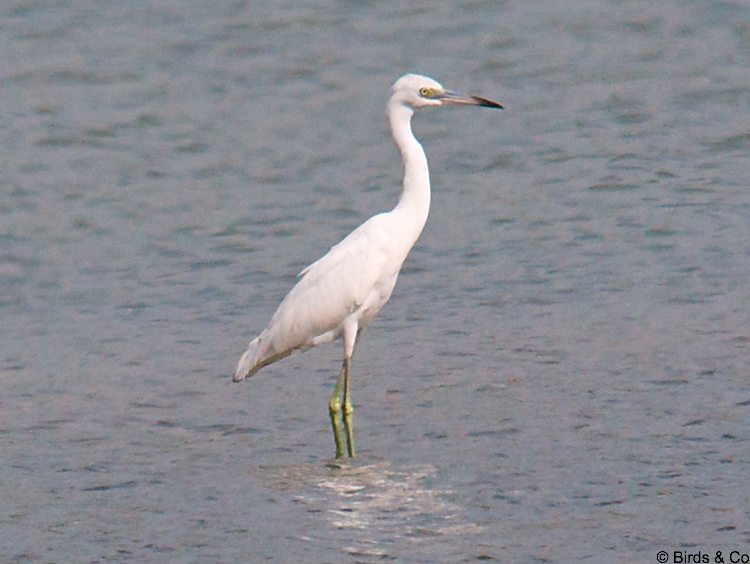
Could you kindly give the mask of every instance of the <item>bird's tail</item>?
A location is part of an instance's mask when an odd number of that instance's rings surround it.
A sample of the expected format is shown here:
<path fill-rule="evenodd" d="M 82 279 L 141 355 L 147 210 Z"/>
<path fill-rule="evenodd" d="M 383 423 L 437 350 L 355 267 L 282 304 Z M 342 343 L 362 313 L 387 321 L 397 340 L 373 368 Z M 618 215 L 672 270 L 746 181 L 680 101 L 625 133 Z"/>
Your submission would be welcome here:
<path fill-rule="evenodd" d="M 262 353 L 260 345 L 262 334 L 249 343 L 248 347 L 241 357 L 235 370 L 232 378 L 234 382 L 239 382 L 251 376 L 265 365 L 262 361 Z"/>

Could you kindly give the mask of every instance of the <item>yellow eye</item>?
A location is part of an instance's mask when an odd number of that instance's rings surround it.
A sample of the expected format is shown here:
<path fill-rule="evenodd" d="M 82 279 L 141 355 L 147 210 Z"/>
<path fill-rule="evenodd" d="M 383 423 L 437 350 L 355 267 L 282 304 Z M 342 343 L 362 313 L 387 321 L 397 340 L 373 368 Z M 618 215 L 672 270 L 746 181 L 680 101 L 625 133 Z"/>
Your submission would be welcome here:
<path fill-rule="evenodd" d="M 423 87 L 419 89 L 419 95 L 426 98 L 430 98 L 431 97 L 433 92 L 431 88 L 425 87 Z"/>

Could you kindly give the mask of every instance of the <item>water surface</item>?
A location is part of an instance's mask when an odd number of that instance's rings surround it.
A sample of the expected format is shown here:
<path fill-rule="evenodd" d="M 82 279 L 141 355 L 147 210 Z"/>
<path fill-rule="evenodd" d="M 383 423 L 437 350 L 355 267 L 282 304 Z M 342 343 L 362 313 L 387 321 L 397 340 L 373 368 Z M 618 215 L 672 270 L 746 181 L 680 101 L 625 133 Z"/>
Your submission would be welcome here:
<path fill-rule="evenodd" d="M 0 234 L 0 433 L 1 441 L 0 557 L 13 562 L 468 561 L 654 561 L 657 550 L 744 550 L 750 543 L 750 361 L 748 150 L 750 146 L 750 10 L 743 2 L 452 2 L 424 8 L 374 3 L 138 2 L 100 4 L 68 1 L 43 4 L 18 1 L 0 15 L 2 103 Z M 407 70 L 431 74 L 451 88 L 497 98 L 508 107 L 502 112 L 462 109 L 422 112 L 414 123 L 430 159 L 433 188 L 432 214 L 388 305 L 365 335 L 354 361 L 354 391 L 359 458 L 346 466 L 331 465 L 333 450 L 326 409 L 342 352 L 338 343 L 267 368 L 241 386 L 228 378 L 247 341 L 262 328 L 300 270 L 365 218 L 396 204 L 401 172 L 382 110 L 392 81 Z"/>

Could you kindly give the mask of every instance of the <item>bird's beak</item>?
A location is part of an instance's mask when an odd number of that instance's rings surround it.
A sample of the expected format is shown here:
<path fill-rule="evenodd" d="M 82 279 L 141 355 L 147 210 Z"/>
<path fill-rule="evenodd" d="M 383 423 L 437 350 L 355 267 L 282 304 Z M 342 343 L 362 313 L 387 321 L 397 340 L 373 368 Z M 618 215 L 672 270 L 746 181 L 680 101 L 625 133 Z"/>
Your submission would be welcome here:
<path fill-rule="evenodd" d="M 450 91 L 445 91 L 439 98 L 443 104 L 458 105 L 471 105 L 494 108 L 503 109 L 502 105 L 494 101 L 482 97 L 470 95 L 469 96 L 460 94 Z"/>

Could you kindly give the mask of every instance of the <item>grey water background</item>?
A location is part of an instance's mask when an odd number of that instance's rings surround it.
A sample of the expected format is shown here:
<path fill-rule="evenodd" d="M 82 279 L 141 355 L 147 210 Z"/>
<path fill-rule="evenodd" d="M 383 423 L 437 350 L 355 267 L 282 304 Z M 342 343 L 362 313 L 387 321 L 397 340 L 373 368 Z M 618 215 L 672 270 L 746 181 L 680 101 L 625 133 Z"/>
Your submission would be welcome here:
<path fill-rule="evenodd" d="M 15 0 L 0 9 L 0 320 L 0 560 L 15 562 L 371 562 L 565 561 L 654 562 L 657 550 L 750 550 L 750 228 L 750 8 L 746 2 L 675 1 L 382 3 L 378 2 L 38 2 Z M 326 409 L 342 353 L 338 343 L 269 366 L 243 385 L 231 384 L 230 374 L 247 341 L 263 327 L 300 270 L 367 217 L 396 204 L 402 171 L 382 111 L 392 82 L 406 71 L 423 71 L 453 89 L 499 99 L 507 110 L 449 109 L 419 113 L 414 124 L 432 165 L 433 203 L 427 227 L 405 266 L 391 301 L 365 334 L 354 362 L 355 421 L 360 457 L 350 465 L 331 467 L 333 445 Z"/>

